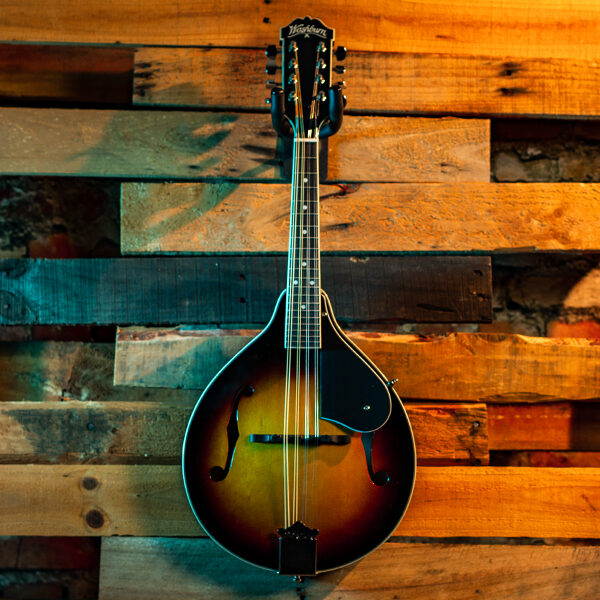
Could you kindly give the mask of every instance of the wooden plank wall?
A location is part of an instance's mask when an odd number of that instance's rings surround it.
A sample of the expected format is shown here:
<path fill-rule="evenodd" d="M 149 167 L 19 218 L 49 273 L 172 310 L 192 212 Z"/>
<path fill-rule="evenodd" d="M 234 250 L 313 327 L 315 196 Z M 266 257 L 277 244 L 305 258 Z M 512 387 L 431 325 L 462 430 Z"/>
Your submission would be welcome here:
<path fill-rule="evenodd" d="M 256 0 L 159 3 L 0 0 L 0 175 L 13 177 L 108 178 L 120 184 L 121 257 L 56 260 L 0 257 L 0 326 L 119 324 L 116 344 L 85 341 L 3 342 L 0 351 L 0 536 L 102 536 L 99 598 L 341 598 L 368 597 L 420 599 L 515 598 L 594 598 L 600 589 L 597 508 L 600 504 L 600 347 L 594 339 L 560 339 L 493 333 L 492 257 L 513 253 L 598 251 L 598 183 L 495 183 L 490 181 L 490 125 L 497 116 L 598 117 L 598 3 L 545 0 L 528 9 L 515 0 L 393 2 L 389 0 L 305 3 L 302 10 L 336 27 L 338 41 L 347 46 L 348 115 L 340 133 L 330 140 L 327 182 L 322 187 L 323 284 L 351 337 L 396 383 L 414 427 L 419 459 L 417 485 L 408 513 L 389 542 L 357 565 L 301 584 L 260 572 L 231 558 L 206 539 L 187 508 L 178 466 L 184 426 L 198 395 L 217 369 L 262 327 L 284 282 L 288 195 L 283 144 L 274 136 L 264 102 L 264 46 L 277 41 L 279 28 L 298 15 L 294 6 Z M 90 600 L 89 587 L 31 589 L 34 596 Z M 444 335 L 401 335 L 403 325 L 439 323 Z M 18 553 L 22 541 L 7 537 L 0 557 Z M 6 560 L 0 568 L 34 568 L 43 563 Z M 81 546 L 97 567 L 98 548 Z M 46 569 L 81 569 L 78 562 Z"/>

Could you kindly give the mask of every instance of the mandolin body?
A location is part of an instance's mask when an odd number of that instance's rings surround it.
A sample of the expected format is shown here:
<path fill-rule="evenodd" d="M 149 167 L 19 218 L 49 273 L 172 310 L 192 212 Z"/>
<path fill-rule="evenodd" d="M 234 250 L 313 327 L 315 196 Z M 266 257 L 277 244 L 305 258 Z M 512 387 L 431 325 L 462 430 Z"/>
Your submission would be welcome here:
<path fill-rule="evenodd" d="M 279 298 L 269 325 L 216 375 L 199 399 L 188 425 L 183 448 L 183 475 L 189 502 L 202 527 L 222 547 L 242 559 L 260 567 L 281 572 L 278 528 L 283 528 L 285 510 L 292 510 L 292 522 L 299 520 L 310 529 L 316 530 L 316 572 L 331 570 L 356 561 L 386 540 L 394 531 L 410 500 L 415 476 L 415 448 L 409 420 L 398 397 L 379 370 L 343 333 L 332 314 L 328 297 L 321 291 L 321 348 L 317 350 L 291 350 L 294 360 L 290 368 L 289 351 L 284 348 L 285 318 L 285 291 Z M 293 392 L 285 424 L 286 372 Z M 371 430 L 372 447 L 364 444 L 363 434 L 368 437 Z M 285 446 L 281 440 L 288 437 L 293 440 Z M 285 479 L 285 455 L 289 466 Z"/>

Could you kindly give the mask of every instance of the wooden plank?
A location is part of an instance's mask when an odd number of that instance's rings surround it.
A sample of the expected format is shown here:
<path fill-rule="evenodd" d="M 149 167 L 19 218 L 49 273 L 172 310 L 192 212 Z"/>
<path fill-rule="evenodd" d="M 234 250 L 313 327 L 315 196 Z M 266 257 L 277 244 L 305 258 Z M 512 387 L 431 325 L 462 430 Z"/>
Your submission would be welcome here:
<path fill-rule="evenodd" d="M 0 171 L 4 174 L 22 174 L 162 178 L 205 178 L 284 181 L 281 157 L 276 151 L 277 139 L 269 116 L 262 114 L 151 111 L 2 108 L 0 112 L 0 135 L 5 141 L 0 158 Z M 391 117 L 348 117 L 341 132 L 331 139 L 328 177 L 332 181 L 489 181 L 489 122 L 452 119 L 402 119 Z M 222 186 L 232 192 L 236 185 Z"/>
<path fill-rule="evenodd" d="M 350 52 L 346 60 L 349 101 L 345 111 L 456 114 L 578 115 L 596 116 L 600 113 L 598 105 L 594 100 L 595 91 L 600 85 L 600 68 L 595 60 L 499 57 L 381 52 Z M 144 47 L 136 49 L 133 102 L 140 105 L 158 105 L 241 108 L 265 111 L 264 73 L 265 57 L 263 51 L 231 48 L 167 48 Z M 248 92 L 239 94 L 241 86 Z"/>
<path fill-rule="evenodd" d="M 199 597 L 244 600 L 266 597 L 272 600 L 295 600 L 300 597 L 310 600 L 328 600 L 354 598 L 365 598 L 417 600 L 478 600 L 482 598 L 507 598 L 522 600 L 558 600 L 593 597 L 598 591 L 600 549 L 596 547 L 484 545 L 388 542 L 355 565 L 299 583 L 253 567 L 234 558 L 209 540 L 153 538 L 114 538 L 102 539 L 100 582 L 100 600 L 161 600 L 166 596 L 180 600 L 195 600 Z"/>
<path fill-rule="evenodd" d="M 285 286 L 287 256 L 199 257 L 184 257 L 51 260 L 47 259 L 7 259 L 0 261 L 0 324 L 93 324 L 265 323 L 270 319 L 276 299 Z M 491 320 L 491 270 L 489 257 L 429 256 L 325 256 L 322 262 L 323 280 L 327 285 L 337 317 L 343 322 L 429 321 L 453 322 Z"/>
<path fill-rule="evenodd" d="M 349 336 L 379 367 L 389 378 L 398 378 L 395 388 L 402 398 L 425 399 L 442 399 L 462 402 L 483 401 L 492 403 L 543 402 L 566 400 L 591 400 L 599 398 L 600 380 L 600 347 L 595 340 L 582 338 L 542 338 L 517 335 L 456 333 L 443 336 L 402 335 L 387 333 L 348 332 Z M 233 330 L 155 329 L 130 328 L 118 331 L 115 364 L 115 383 L 122 385 L 147 386 L 173 386 L 175 381 L 184 388 L 204 388 L 215 372 L 248 341 L 254 332 Z M 579 443 L 590 444 L 594 438 L 582 433 Z M 580 421 L 590 420 L 590 415 L 582 408 L 579 414 L 586 415 Z M 500 443 L 496 435 L 494 444 Z"/>
<path fill-rule="evenodd" d="M 493 462 L 494 466 L 537 467 L 570 468 L 600 468 L 600 452 L 588 451 L 545 451 L 493 451 Z"/>
<path fill-rule="evenodd" d="M 2 342 L 0 346 L 0 405 L 5 402 L 52 402 L 61 404 L 76 400 L 92 403 L 103 401 L 119 402 L 126 401 L 182 400 L 181 392 L 174 390 L 137 390 L 113 386 L 114 354 L 114 344 L 104 343 L 58 342 Z M 185 392 L 190 402 L 198 395 L 194 392 Z"/>
<path fill-rule="evenodd" d="M 529 9 L 517 0 L 483 0 L 475 5 L 467 0 L 455 0 L 448 4 L 427 0 L 419 3 L 389 0 L 355 1 L 350 5 L 330 0 L 309 0 L 303 4 L 302 13 L 317 16 L 337 31 L 337 41 L 354 50 L 373 50 L 399 52 L 432 52 L 448 54 L 473 54 L 499 56 L 597 58 L 597 23 L 600 19 L 600 8 L 594 0 L 580 0 L 576 6 L 565 0 L 542 0 Z M 278 29 L 299 16 L 295 5 L 248 0 L 232 3 L 222 0 L 212 0 L 201 3 L 183 0 L 175 4 L 149 0 L 143 3 L 124 3 L 120 0 L 93 0 L 83 3 L 73 0 L 52 0 L 41 5 L 37 0 L 27 0 L 17 3 L 4 1 L 0 6 L 3 17 L 0 27 L 0 39 L 10 41 L 65 42 L 176 45 L 204 45 L 246 47 L 259 47 L 278 41 Z"/>
<path fill-rule="evenodd" d="M 153 536 L 199 536 L 202 532 L 188 506 L 178 466 L 103 465 L 99 466 L 27 465 L 0 465 L 0 535 L 130 535 Z M 507 467 L 454 467 L 423 467 L 419 469 L 414 495 L 405 517 L 396 530 L 396 535 L 451 537 L 459 536 L 542 537 L 600 538 L 600 522 L 597 518 L 597 508 L 600 504 L 600 470 L 591 468 L 556 469 Z"/>
<path fill-rule="evenodd" d="M 134 49 L 113 47 L 103 48 L 80 46 L 49 46 L 0 44 L 0 100 L 24 102 L 62 102 L 97 105 L 102 104 L 130 104 L 134 61 Z"/>
<path fill-rule="evenodd" d="M 186 426 L 194 405 L 189 392 L 180 390 L 178 403 L 173 401 L 173 394 L 165 391 L 170 400 L 166 402 L 76 402 L 0 402 L 0 463 L 48 463 L 75 464 L 79 463 L 112 464 L 180 464 L 182 444 Z M 414 432 L 420 464 L 488 463 L 486 405 L 436 404 L 421 404 L 406 406 Z"/>
<path fill-rule="evenodd" d="M 528 405 L 489 404 L 490 434 L 490 448 L 496 450 L 557 450 L 600 451 L 600 405 L 596 403 L 560 403 Z"/>
<path fill-rule="evenodd" d="M 346 251 L 350 247 L 357 251 L 471 251 L 494 252 L 546 250 L 594 250 L 600 247 L 597 231 L 600 226 L 600 184 L 562 183 L 506 183 L 407 184 L 367 184 L 347 187 L 323 186 L 321 192 L 321 242 L 323 251 Z M 203 252 L 284 251 L 288 243 L 289 186 L 244 184 L 235 186 L 189 183 L 123 183 L 122 188 L 122 251 L 126 253 L 141 252 Z"/>

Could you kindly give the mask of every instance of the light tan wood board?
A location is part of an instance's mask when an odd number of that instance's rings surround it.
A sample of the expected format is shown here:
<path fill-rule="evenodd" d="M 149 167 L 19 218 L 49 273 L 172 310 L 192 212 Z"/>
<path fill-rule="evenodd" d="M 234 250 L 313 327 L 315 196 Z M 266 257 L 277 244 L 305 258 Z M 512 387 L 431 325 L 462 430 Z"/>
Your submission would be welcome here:
<path fill-rule="evenodd" d="M 321 249 L 325 252 L 473 251 L 494 252 L 547 250 L 594 250 L 600 248 L 600 184 L 562 183 L 447 183 L 441 184 L 375 183 L 356 186 L 322 186 L 320 207 Z M 289 231 L 289 185 L 188 183 L 122 183 L 121 243 L 123 253 L 200 252 L 283 252 L 287 250 Z"/>
<path fill-rule="evenodd" d="M 598 115 L 600 108 L 595 99 L 596 90 L 600 87 L 600 68 L 595 60 L 502 57 L 381 52 L 350 52 L 345 62 L 348 100 L 346 111 L 373 111 L 408 113 L 518 115 Z M 265 54 L 260 50 L 226 48 L 169 48 L 143 47 L 136 49 L 134 76 L 133 102 L 140 105 L 158 105 L 241 108 L 265 111 Z"/>
<path fill-rule="evenodd" d="M 353 0 L 343 3 L 336 0 L 309 0 L 302 5 L 302 12 L 292 3 L 265 3 L 260 0 L 243 0 L 234 3 L 226 0 L 209 0 L 201 3 L 188 0 L 171 3 L 149 0 L 143 3 L 125 3 L 120 0 L 50 0 L 42 4 L 37 0 L 23 0 L 18 3 L 4 1 L 1 6 L 0 40 L 173 45 L 205 45 L 247 47 L 260 47 L 279 40 L 279 30 L 293 19 L 307 15 L 320 18 L 337 32 L 336 41 L 353 50 L 374 50 L 398 52 L 427 52 L 500 56 L 597 58 L 597 23 L 600 18 L 600 8 L 594 0 L 579 0 L 576 5 L 566 0 L 542 0 L 535 4 L 524 4 L 517 0 L 483 0 L 475 4 L 467 0 L 454 0 L 448 3 L 426 0 L 417 3 L 406 0 Z"/>
<path fill-rule="evenodd" d="M 209 540 L 150 538 L 107 538 L 102 540 L 100 582 L 100 600 L 161 600 L 166 597 L 193 600 L 202 597 L 224 600 L 253 600 L 258 597 L 267 597 L 273 600 L 297 600 L 299 593 L 308 600 L 382 599 L 425 600 L 479 600 L 483 598 L 506 598 L 522 600 L 558 600 L 588 598 L 597 593 L 600 576 L 600 549 L 596 547 L 488 545 L 445 544 L 425 543 L 420 544 L 388 542 L 355 565 L 298 583 L 239 561 Z"/>
<path fill-rule="evenodd" d="M 548 468 L 492 467 L 423 467 L 418 470 L 414 495 L 405 517 L 396 530 L 395 535 L 446 537 L 467 536 L 600 538 L 600 521 L 597 516 L 600 499 L 600 470 L 592 468 L 552 469 Z M 127 535 L 150 536 L 197 536 L 203 534 L 187 503 L 179 466 L 103 466 L 1 465 L 0 470 L 0 535 Z"/>
<path fill-rule="evenodd" d="M 400 379 L 394 386 L 401 398 L 507 403 L 598 399 L 600 386 L 600 347 L 595 340 L 582 338 L 542 338 L 518 335 L 457 333 L 444 336 L 422 336 L 367 332 L 348 332 L 349 338 L 362 349 L 388 377 Z M 251 333 L 247 330 L 140 329 L 132 327 L 119 330 L 115 362 L 115 383 L 120 385 L 204 388 L 218 369 L 249 341 Z"/>
<path fill-rule="evenodd" d="M 268 115 L 260 114 L 209 112 L 1 108 L 0 113 L 0 135 L 5 141 L 0 157 L 0 172 L 7 174 L 43 174 L 120 177 L 205 178 L 285 181 L 279 156 L 276 152 L 277 138 Z M 332 181 L 489 181 L 489 122 L 484 120 L 369 117 L 347 117 L 341 132 L 330 140 L 328 178 Z M 235 188 L 235 184 L 223 184 L 222 192 Z"/>

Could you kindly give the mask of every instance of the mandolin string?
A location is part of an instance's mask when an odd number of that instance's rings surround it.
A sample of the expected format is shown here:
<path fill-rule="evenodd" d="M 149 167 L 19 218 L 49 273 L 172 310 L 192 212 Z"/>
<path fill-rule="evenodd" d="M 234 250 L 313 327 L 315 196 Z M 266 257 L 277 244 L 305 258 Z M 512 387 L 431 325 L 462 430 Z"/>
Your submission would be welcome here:
<path fill-rule="evenodd" d="M 292 188 L 290 218 L 290 252 L 288 258 L 288 276 L 286 300 L 287 305 L 286 318 L 286 375 L 284 408 L 283 447 L 284 483 L 284 523 L 285 529 L 291 525 L 291 506 L 289 472 L 289 414 L 291 399 L 291 381 L 293 341 L 293 327 L 294 285 L 297 243 L 296 244 L 298 181 L 299 171 L 298 166 L 300 159 L 297 149 L 297 139 L 300 135 L 300 122 L 298 112 L 298 104 L 295 102 L 295 122 L 293 126 L 294 135 L 293 154 Z"/>
<path fill-rule="evenodd" d="M 296 145 L 294 142 L 293 157 L 293 174 L 290 219 L 290 251 L 288 259 L 288 277 L 286 299 L 287 306 L 286 315 L 286 370 L 284 412 L 283 443 L 284 496 L 284 528 L 291 526 L 289 491 L 289 414 L 291 387 L 292 336 L 291 319 L 293 318 L 292 309 L 294 268 L 295 260 L 295 251 L 296 245 L 294 236 L 296 219 L 295 212 L 297 189 L 296 185 L 297 175 L 297 159 Z M 297 131 L 297 121 L 295 131 Z"/>
<path fill-rule="evenodd" d="M 296 305 L 297 317 L 296 342 L 295 346 L 296 354 L 296 363 L 295 367 L 296 387 L 294 422 L 294 457 L 293 522 L 298 521 L 299 485 L 299 426 L 301 379 L 301 365 L 300 360 L 301 356 L 302 310 L 302 295 L 303 281 L 302 272 L 298 258 L 303 256 L 304 248 L 304 240 L 303 235 L 304 229 L 304 218 L 303 211 L 297 210 L 304 205 L 304 181 L 305 175 L 304 171 L 305 163 L 305 132 L 303 116 L 303 107 L 299 74 L 297 48 L 295 48 L 296 102 L 296 113 L 299 125 L 298 130 L 301 137 L 299 163 L 299 186 L 297 181 L 296 189 L 300 191 L 300 197 L 296 196 L 296 216 L 300 211 L 300 228 L 296 227 L 296 232 L 300 234 L 299 250 L 294 263 L 294 270 L 298 267 L 297 278 L 294 282 L 298 290 Z"/>
<path fill-rule="evenodd" d="M 313 81 L 312 99 L 310 109 L 310 121 L 311 127 L 308 138 L 314 138 L 315 142 L 310 144 L 310 171 L 307 179 L 305 179 L 307 200 L 305 205 L 307 217 L 307 272 L 311 277 L 307 278 L 307 287 L 306 300 L 308 312 L 306 322 L 305 349 L 305 376 L 306 384 L 304 401 L 305 405 L 305 445 L 304 456 L 303 517 L 307 519 L 308 505 L 312 507 L 314 503 L 309 503 L 308 496 L 308 479 L 310 424 L 310 383 L 311 379 L 310 366 L 310 355 L 312 351 L 313 365 L 312 380 L 315 400 L 313 404 L 315 445 L 312 457 L 311 495 L 314 495 L 316 459 L 318 448 L 317 398 L 318 390 L 318 361 L 319 345 L 314 343 L 315 333 L 321 331 L 316 326 L 320 317 L 320 286 L 311 287 L 315 283 L 315 250 L 318 250 L 318 202 L 314 201 L 318 199 L 319 171 L 319 151 L 317 117 L 318 111 L 317 104 L 318 100 L 319 70 L 321 62 L 318 54 L 324 46 L 320 41 L 317 51 Z M 316 515 L 310 514 L 313 521 Z M 315 300 L 315 287 L 317 291 Z"/>

